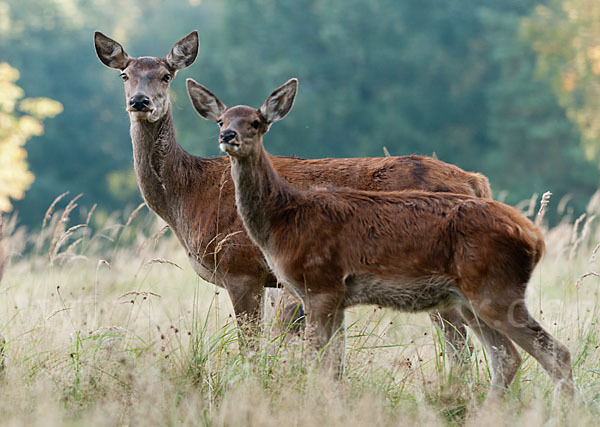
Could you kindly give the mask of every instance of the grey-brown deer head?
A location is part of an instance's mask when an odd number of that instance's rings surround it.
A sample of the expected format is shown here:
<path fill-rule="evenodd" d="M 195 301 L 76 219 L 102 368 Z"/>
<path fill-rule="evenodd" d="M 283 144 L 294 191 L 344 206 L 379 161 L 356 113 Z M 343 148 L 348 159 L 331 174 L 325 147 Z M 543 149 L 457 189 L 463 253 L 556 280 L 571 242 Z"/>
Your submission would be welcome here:
<path fill-rule="evenodd" d="M 195 109 L 201 117 L 215 122 L 220 126 L 219 143 L 221 150 L 234 157 L 246 157 L 257 150 L 261 149 L 261 138 L 268 131 L 271 124 L 284 118 L 292 108 L 297 92 L 298 82 L 297 78 L 292 78 L 271 93 L 259 109 L 246 106 L 238 106 L 227 109 L 226 105 L 219 100 L 212 92 L 192 79 L 186 81 L 189 96 Z"/>
<path fill-rule="evenodd" d="M 132 120 L 146 120 L 150 122 L 156 122 L 168 112 L 170 104 L 169 95 L 170 83 L 175 76 L 178 70 L 185 68 L 193 63 L 198 53 L 199 41 L 197 31 L 193 31 L 175 44 L 170 52 L 165 58 L 149 57 L 142 57 L 136 58 L 130 57 L 119 43 L 99 32 L 95 32 L 94 39 L 96 52 L 100 60 L 107 66 L 121 71 L 121 76 L 124 82 L 126 101 L 126 108 Z"/>

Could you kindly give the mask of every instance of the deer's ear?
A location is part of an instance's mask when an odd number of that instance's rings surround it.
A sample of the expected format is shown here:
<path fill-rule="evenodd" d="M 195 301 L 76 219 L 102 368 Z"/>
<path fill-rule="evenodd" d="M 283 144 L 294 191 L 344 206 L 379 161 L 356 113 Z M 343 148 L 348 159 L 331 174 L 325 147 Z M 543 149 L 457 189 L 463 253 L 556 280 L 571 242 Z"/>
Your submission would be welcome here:
<path fill-rule="evenodd" d="M 284 84 L 271 93 L 259 110 L 269 123 L 273 123 L 282 119 L 288 114 L 292 107 L 297 93 L 298 81 L 296 78 L 292 78 Z"/>
<path fill-rule="evenodd" d="M 106 36 L 100 32 L 95 32 L 94 37 L 95 50 L 102 63 L 109 67 L 121 70 L 124 70 L 127 66 L 131 58 L 129 56 L 124 50 L 122 46 L 117 42 Z"/>
<path fill-rule="evenodd" d="M 174 45 L 170 53 L 167 55 L 166 60 L 169 66 L 175 70 L 179 70 L 187 67 L 193 63 L 197 57 L 199 45 L 198 31 L 193 31 Z"/>
<path fill-rule="evenodd" d="M 195 109 L 200 116 L 208 120 L 216 122 L 218 121 L 220 116 L 225 112 L 227 108 L 225 104 L 220 101 L 212 92 L 189 77 L 186 81 L 187 90 L 190 98 Z"/>

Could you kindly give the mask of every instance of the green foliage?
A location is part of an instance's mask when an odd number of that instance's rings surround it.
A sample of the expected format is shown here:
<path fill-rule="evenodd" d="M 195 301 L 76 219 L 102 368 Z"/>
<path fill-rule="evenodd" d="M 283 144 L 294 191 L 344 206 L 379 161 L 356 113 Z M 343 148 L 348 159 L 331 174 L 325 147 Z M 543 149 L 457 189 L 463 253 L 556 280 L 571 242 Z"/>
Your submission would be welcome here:
<path fill-rule="evenodd" d="M 130 55 L 165 56 L 176 41 L 194 29 L 200 31 L 200 54 L 194 66 L 180 72 L 172 85 L 173 109 L 180 143 L 191 153 L 206 156 L 219 155 L 215 125 L 202 120 L 193 112 L 185 90 L 185 77 L 193 77 L 210 88 L 228 105 L 243 104 L 258 106 L 274 88 L 294 75 L 300 79 L 299 96 L 291 115 L 276 125 L 264 141 L 269 152 L 307 157 L 381 156 L 385 145 L 393 155 L 435 153 L 441 159 L 488 175 L 496 194 L 508 189 L 507 201 L 514 203 L 536 192 L 553 191 L 555 200 L 574 192 L 572 204 L 579 211 L 598 185 L 598 169 L 587 161 L 580 143 L 582 130 L 568 121 L 569 106 L 563 100 L 561 106 L 549 89 L 554 85 L 536 74 L 531 35 L 520 21 L 531 16 L 539 2 L 535 0 L 392 1 L 336 0 L 300 0 L 293 2 L 267 0 L 141 1 L 119 2 L 115 0 L 54 2 L 27 0 L 10 4 L 0 27 L 0 47 L 4 58 L 20 70 L 26 92 L 58 99 L 66 111 L 47 125 L 40 142 L 30 146 L 29 161 L 37 178 L 27 197 L 17 205 L 24 223 L 40 224 L 39 215 L 55 196 L 67 190 L 74 194 L 85 193 L 83 204 L 99 203 L 107 213 L 140 200 L 132 175 L 131 152 L 123 94 L 117 71 L 104 67 L 94 55 L 92 33 L 97 29 L 121 42 Z"/>
<path fill-rule="evenodd" d="M 482 30 L 477 13 L 479 1 L 470 1 L 461 3 L 428 1 L 423 2 L 303 1 L 291 4 L 270 0 L 252 0 L 237 8 L 235 1 L 229 1 L 224 18 L 227 30 L 221 43 L 229 45 L 226 55 L 219 55 L 218 63 L 222 65 L 222 80 L 214 83 L 223 86 L 225 101 L 244 102 L 257 106 L 277 84 L 292 76 L 300 77 L 300 91 L 293 115 L 277 126 L 278 137 L 268 136 L 267 149 L 280 154 L 295 153 L 304 156 L 332 156 L 383 155 L 382 146 L 387 146 L 393 154 L 430 153 L 434 151 L 443 159 L 460 163 L 466 167 L 481 168 L 475 152 L 465 157 L 467 150 L 478 151 L 485 128 L 482 88 L 486 80 L 485 45 L 481 42 Z"/>
<path fill-rule="evenodd" d="M 481 15 L 486 28 L 485 39 L 490 47 L 489 56 L 490 65 L 495 69 L 496 79 L 485 87 L 488 109 L 487 133 L 491 142 L 485 149 L 484 161 L 494 189 L 511 189 L 507 201 L 513 204 L 528 197 L 528 194 L 550 190 L 555 194 L 555 200 L 568 193 L 572 199 L 572 204 L 579 211 L 583 210 L 587 201 L 598 185 L 598 172 L 596 166 L 587 161 L 579 143 L 579 134 L 555 99 L 549 82 L 536 76 L 535 59 L 530 48 L 517 30 L 523 16 L 513 11 L 500 12 L 485 9 Z"/>
<path fill-rule="evenodd" d="M 568 116 L 576 125 L 580 133 L 587 157 L 596 162 L 600 161 L 600 88 L 598 84 L 600 80 L 600 3 L 587 0 L 551 0 L 547 4 L 538 6 L 533 14 L 523 22 L 523 32 L 538 55 L 538 68 L 540 73 L 551 81 L 554 91 L 567 112 Z"/>

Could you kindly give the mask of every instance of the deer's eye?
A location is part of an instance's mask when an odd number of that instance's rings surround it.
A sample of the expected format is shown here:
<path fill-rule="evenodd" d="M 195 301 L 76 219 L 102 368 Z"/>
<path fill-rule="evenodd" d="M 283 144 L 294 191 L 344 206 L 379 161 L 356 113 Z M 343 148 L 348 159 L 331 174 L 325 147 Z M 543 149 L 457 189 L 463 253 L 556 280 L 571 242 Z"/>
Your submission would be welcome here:
<path fill-rule="evenodd" d="M 254 129 L 258 129 L 259 125 L 260 127 L 260 122 L 257 120 L 256 120 L 252 122 L 251 125 Z"/>
<path fill-rule="evenodd" d="M 223 124 L 223 122 L 220 118 L 217 122 L 217 124 L 221 127 Z"/>
<path fill-rule="evenodd" d="M 125 74 L 124 72 L 120 74 L 120 78 L 121 77 L 123 81 L 127 81 L 129 77 L 128 77 L 126 73 Z"/>
<path fill-rule="evenodd" d="M 163 76 L 162 81 L 166 83 L 170 82 L 171 78 L 172 78 L 171 74 L 168 74 L 168 73 Z"/>

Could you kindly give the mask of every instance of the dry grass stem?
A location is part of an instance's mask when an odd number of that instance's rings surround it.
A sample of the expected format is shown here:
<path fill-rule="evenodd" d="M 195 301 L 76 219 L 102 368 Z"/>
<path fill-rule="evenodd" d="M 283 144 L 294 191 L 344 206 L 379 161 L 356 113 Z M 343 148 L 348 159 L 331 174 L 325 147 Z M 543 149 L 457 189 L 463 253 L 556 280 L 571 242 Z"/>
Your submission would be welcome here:
<path fill-rule="evenodd" d="M 166 225 L 162 227 L 160 231 L 153 236 L 154 238 L 154 248 L 155 246 L 155 249 L 158 244 L 159 239 L 168 231 L 170 227 L 167 225 Z"/>
<path fill-rule="evenodd" d="M 571 243 L 575 243 L 577 241 L 579 233 L 579 226 L 584 219 L 585 219 L 587 215 L 586 213 L 582 213 L 576 220 L 572 228 Z"/>
<path fill-rule="evenodd" d="M 598 251 L 600 250 L 600 243 L 598 243 L 593 249 L 591 255 L 589 263 L 590 261 L 590 263 L 594 262 Z"/>
<path fill-rule="evenodd" d="M 94 203 L 88 214 L 86 218 L 86 220 L 85 224 L 88 225 L 89 225 L 90 222 L 93 214 L 95 211 L 97 207 L 97 205 L 98 204 Z"/>
<path fill-rule="evenodd" d="M 68 191 L 61 194 L 55 198 L 45 213 L 42 225 L 42 228 L 45 228 L 48 220 L 52 217 L 52 214 L 57 203 L 70 193 Z"/>
<path fill-rule="evenodd" d="M 134 219 L 141 210 L 146 206 L 145 202 L 142 202 L 135 208 L 129 216 L 126 222 L 125 227 L 129 226 Z"/>
<path fill-rule="evenodd" d="M 62 308 L 55 310 L 48 315 L 45 319 L 46 321 L 49 320 L 58 313 L 66 311 L 71 310 L 71 307 L 65 307 L 63 308 Z"/>
<path fill-rule="evenodd" d="M 78 206 L 76 202 L 78 200 L 83 196 L 83 193 L 81 193 L 76 196 L 68 203 L 63 212 L 61 217 L 61 221 L 65 223 L 68 222 L 71 212 Z"/>
<path fill-rule="evenodd" d="M 542 195 L 542 197 L 540 203 L 540 207 L 535 221 L 536 225 L 541 225 L 544 216 L 552 194 L 549 190 Z"/>
<path fill-rule="evenodd" d="M 575 286 L 577 289 L 582 285 L 585 278 L 590 277 L 599 277 L 600 279 L 600 274 L 592 271 L 593 272 L 588 272 L 580 276 L 577 281 Z"/>
<path fill-rule="evenodd" d="M 102 259 L 98 261 L 97 268 L 98 268 L 102 265 L 106 265 L 110 270 L 111 268 L 111 266 L 109 262 L 103 259 Z"/>
<path fill-rule="evenodd" d="M 118 299 L 134 295 L 135 296 L 144 296 L 142 297 L 154 296 L 160 298 L 162 296 L 158 294 L 153 292 L 147 291 L 129 291 L 119 296 Z"/>
<path fill-rule="evenodd" d="M 228 234 L 222 239 L 218 242 L 215 248 L 215 255 L 219 253 L 230 238 L 241 233 L 243 233 L 243 231 L 238 231 Z"/>
<path fill-rule="evenodd" d="M 572 200 L 573 196 L 572 194 L 566 194 L 566 195 L 562 197 L 557 206 L 557 212 L 559 216 L 563 216 L 565 213 L 568 202 Z"/>
<path fill-rule="evenodd" d="M 179 265 L 171 261 L 165 259 L 159 258 L 155 258 L 146 262 L 147 265 L 156 264 L 156 263 L 161 264 L 167 264 L 175 267 L 181 270 L 183 270 Z"/>
<path fill-rule="evenodd" d="M 537 193 L 533 194 L 529 201 L 528 208 L 526 212 L 526 216 L 532 218 L 535 212 L 535 206 L 537 205 L 537 201 L 538 195 Z"/>

